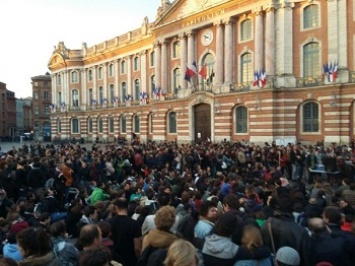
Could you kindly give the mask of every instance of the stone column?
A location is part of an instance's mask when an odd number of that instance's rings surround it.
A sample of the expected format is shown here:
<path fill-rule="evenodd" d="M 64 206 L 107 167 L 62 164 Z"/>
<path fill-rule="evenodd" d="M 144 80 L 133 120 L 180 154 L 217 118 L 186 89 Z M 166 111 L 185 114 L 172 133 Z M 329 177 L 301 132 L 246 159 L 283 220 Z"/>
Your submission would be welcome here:
<path fill-rule="evenodd" d="M 93 84 L 92 91 L 93 89 L 92 95 L 94 96 L 92 96 L 94 100 L 98 101 L 97 89 L 96 85 L 97 87 L 97 66 L 95 66 L 97 65 L 93 66 L 92 70 L 93 80 L 92 78 Z M 90 106 L 93 103 L 89 103 Z"/>
<path fill-rule="evenodd" d="M 87 104 L 87 85 L 87 77 L 86 73 L 87 69 L 83 69 L 80 71 L 81 77 L 81 88 L 79 92 L 80 94 L 79 102 L 79 106 L 86 106 Z"/>
<path fill-rule="evenodd" d="M 185 73 L 187 61 L 187 43 L 186 39 L 185 34 L 180 34 L 179 36 L 181 47 L 180 66 L 181 64 L 181 79 L 180 84 L 181 82 L 181 88 L 183 89 L 187 88 L 187 82 L 185 79 Z"/>
<path fill-rule="evenodd" d="M 170 88 L 168 88 L 168 57 L 167 50 L 168 44 L 166 40 L 164 40 L 161 45 L 161 89 L 165 92 L 170 93 Z"/>
<path fill-rule="evenodd" d="M 155 87 L 157 88 L 161 88 L 161 56 L 160 43 L 157 41 L 154 45 L 155 64 Z"/>
<path fill-rule="evenodd" d="M 216 33 L 216 63 L 215 76 L 215 80 L 214 84 L 219 85 L 223 84 L 224 70 L 224 34 L 223 29 L 224 31 L 223 25 L 221 20 L 217 20 L 219 21 L 214 22 L 214 24 L 217 28 Z"/>
<path fill-rule="evenodd" d="M 133 94 L 132 87 L 132 61 L 131 56 L 127 56 L 126 60 L 127 62 L 127 94 L 131 95 L 133 99 L 134 92 Z"/>
<path fill-rule="evenodd" d="M 196 59 L 195 56 L 195 33 L 192 31 L 187 34 L 187 52 L 188 62 L 189 68 Z"/>
<path fill-rule="evenodd" d="M 115 70 L 114 77 L 115 91 L 115 95 L 113 96 L 120 97 L 120 101 L 122 100 L 120 96 L 120 92 L 119 75 L 119 60 L 115 60 L 114 63 L 114 72 Z"/>
<path fill-rule="evenodd" d="M 140 68 L 141 76 L 141 91 L 147 92 L 148 91 L 147 88 L 147 52 L 146 50 L 142 50 L 140 54 L 141 64 Z"/>
<path fill-rule="evenodd" d="M 227 18 L 224 20 L 225 26 L 225 39 L 224 54 L 225 54 L 224 67 L 225 71 L 224 76 L 224 81 L 226 85 L 229 85 L 233 83 L 233 60 L 234 56 L 233 33 L 233 26 L 234 20 L 231 18 Z"/>
<path fill-rule="evenodd" d="M 266 10 L 266 17 L 265 38 L 265 70 L 267 75 L 275 75 L 275 14 L 275 10 L 273 5 L 270 5 Z"/>
<path fill-rule="evenodd" d="M 104 63 L 102 67 L 103 71 L 103 100 L 104 98 L 108 99 L 108 95 L 109 95 L 107 91 L 108 91 L 107 80 L 108 75 L 107 74 L 107 66 L 108 66 L 107 62 L 105 63 Z M 101 102 L 100 104 L 102 104 Z"/>
<path fill-rule="evenodd" d="M 263 8 L 259 7 L 254 10 L 256 14 L 255 25 L 255 43 L 254 41 L 255 47 L 255 59 L 254 70 L 260 70 L 264 69 L 264 41 L 263 34 L 264 30 L 263 23 L 263 16 L 262 9 Z"/>

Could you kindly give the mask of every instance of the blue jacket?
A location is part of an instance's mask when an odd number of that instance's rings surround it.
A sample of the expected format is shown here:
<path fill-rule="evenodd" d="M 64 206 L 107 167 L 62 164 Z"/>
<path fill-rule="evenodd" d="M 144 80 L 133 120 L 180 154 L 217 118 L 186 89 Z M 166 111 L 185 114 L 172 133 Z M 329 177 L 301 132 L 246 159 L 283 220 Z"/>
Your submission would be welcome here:
<path fill-rule="evenodd" d="M 3 256 L 6 258 L 10 258 L 18 262 L 19 261 L 23 260 L 23 257 L 20 252 L 16 243 L 14 244 L 6 243 L 3 248 Z"/>

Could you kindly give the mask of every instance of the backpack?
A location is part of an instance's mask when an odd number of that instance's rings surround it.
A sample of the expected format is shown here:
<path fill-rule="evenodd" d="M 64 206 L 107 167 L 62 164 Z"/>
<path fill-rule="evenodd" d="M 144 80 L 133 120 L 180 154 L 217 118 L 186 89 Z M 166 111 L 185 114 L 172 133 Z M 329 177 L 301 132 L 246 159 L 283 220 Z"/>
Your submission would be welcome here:
<path fill-rule="evenodd" d="M 65 247 L 66 243 L 66 241 L 61 241 L 61 242 L 54 244 L 53 249 L 55 255 L 60 259 L 61 263 L 62 266 L 76 266 L 77 264 L 64 258 L 61 254 L 61 253 Z"/>
<path fill-rule="evenodd" d="M 149 257 L 156 251 L 160 249 L 158 248 L 152 247 L 150 244 L 149 246 L 145 248 L 139 257 L 138 257 L 136 266 L 146 266 L 148 263 Z"/>

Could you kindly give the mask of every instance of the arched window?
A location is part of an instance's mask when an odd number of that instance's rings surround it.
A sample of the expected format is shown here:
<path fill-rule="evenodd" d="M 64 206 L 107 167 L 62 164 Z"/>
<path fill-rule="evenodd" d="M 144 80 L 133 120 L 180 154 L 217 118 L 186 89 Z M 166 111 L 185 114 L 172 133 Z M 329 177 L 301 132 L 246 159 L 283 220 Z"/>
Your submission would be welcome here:
<path fill-rule="evenodd" d="M 153 131 L 153 118 L 154 114 L 152 112 L 149 116 L 149 133 L 151 133 L 152 135 Z"/>
<path fill-rule="evenodd" d="M 248 125 L 247 108 L 243 106 L 237 106 L 239 107 L 235 108 L 236 128 L 235 129 L 236 133 L 247 133 L 248 129 Z"/>
<path fill-rule="evenodd" d="M 302 123 L 303 125 L 303 132 L 310 132 L 308 133 L 315 132 L 319 132 L 319 108 L 318 104 L 313 102 L 309 102 L 309 103 L 304 104 L 302 109 L 303 113 L 302 117 L 303 119 Z"/>
<path fill-rule="evenodd" d="M 139 69 L 139 57 L 138 56 L 134 58 L 134 71 L 138 71 Z"/>
<path fill-rule="evenodd" d="M 89 105 L 92 105 L 93 101 L 93 90 L 91 87 L 88 92 L 88 101 Z"/>
<path fill-rule="evenodd" d="M 93 80 L 93 74 L 91 73 L 93 73 L 91 69 L 88 71 L 88 80 L 91 81 Z"/>
<path fill-rule="evenodd" d="M 60 74 L 58 74 L 57 79 L 57 85 L 61 85 L 62 81 L 61 83 L 61 78 L 62 78 Z"/>
<path fill-rule="evenodd" d="M 103 133 L 103 121 L 102 117 L 99 117 L 97 121 L 98 129 L 98 133 Z"/>
<path fill-rule="evenodd" d="M 77 89 L 73 89 L 75 90 L 72 90 L 72 103 L 73 107 L 79 107 L 79 94 Z"/>
<path fill-rule="evenodd" d="M 252 23 L 251 19 L 247 19 L 242 22 L 241 21 L 240 28 L 240 40 L 243 41 L 251 40 L 252 38 Z"/>
<path fill-rule="evenodd" d="M 214 68 L 215 60 L 214 56 L 210 53 L 206 53 L 202 60 L 202 65 L 205 66 L 206 66 L 206 79 L 202 79 L 203 84 L 207 87 L 206 89 L 211 88 L 209 87 L 213 84 L 213 80 L 215 75 Z"/>
<path fill-rule="evenodd" d="M 120 120 L 120 123 L 121 133 L 126 133 L 126 117 L 124 116 L 122 116 Z"/>
<path fill-rule="evenodd" d="M 71 74 L 71 83 L 78 83 L 79 79 L 78 81 L 78 72 L 76 71 L 72 71 Z"/>
<path fill-rule="evenodd" d="M 79 120 L 77 118 L 73 118 L 71 121 L 71 133 L 79 133 Z"/>
<path fill-rule="evenodd" d="M 110 84 L 109 89 L 109 98 L 110 96 L 109 103 L 110 101 L 113 105 L 115 96 L 114 89 L 114 85 L 112 84 Z"/>
<path fill-rule="evenodd" d="M 108 118 L 109 120 L 108 122 L 109 126 L 109 133 L 114 133 L 114 117 L 110 117 Z"/>
<path fill-rule="evenodd" d="M 240 67 L 241 75 L 241 83 L 246 83 L 251 81 L 252 79 L 253 74 L 252 67 L 252 57 L 251 53 L 244 53 L 241 57 L 241 63 Z"/>
<path fill-rule="evenodd" d="M 152 75 L 150 78 L 150 89 L 151 93 L 150 97 L 152 98 L 154 97 L 153 93 L 155 89 L 155 75 Z"/>
<path fill-rule="evenodd" d="M 154 61 L 155 57 L 155 55 L 154 51 L 150 53 L 150 66 L 153 67 L 154 67 L 155 63 L 155 59 Z"/>
<path fill-rule="evenodd" d="M 102 105 L 103 103 L 104 96 L 103 87 L 100 86 L 99 88 L 99 92 L 98 103 Z"/>
<path fill-rule="evenodd" d="M 112 77 L 114 76 L 114 64 L 110 64 L 109 67 L 109 76 Z"/>
<path fill-rule="evenodd" d="M 121 97 L 122 101 L 124 100 L 127 94 L 127 87 L 126 82 L 122 82 L 121 85 Z"/>
<path fill-rule="evenodd" d="M 140 117 L 137 115 L 135 115 L 134 118 L 134 132 L 136 133 L 140 133 Z"/>
<path fill-rule="evenodd" d="M 170 112 L 168 116 L 168 123 L 169 123 L 168 127 L 169 129 L 169 133 L 173 133 L 171 134 L 177 133 L 177 125 L 176 112 Z"/>
<path fill-rule="evenodd" d="M 181 72 L 180 68 L 175 68 L 173 71 L 173 90 L 174 94 L 177 94 L 179 88 L 180 89 L 181 87 Z"/>
<path fill-rule="evenodd" d="M 137 78 L 134 82 L 134 93 L 135 91 L 134 98 L 137 102 L 138 101 L 140 100 L 140 82 Z"/>
<path fill-rule="evenodd" d="M 102 67 L 99 67 L 98 70 L 97 75 L 98 73 L 98 79 L 102 79 L 102 74 L 103 70 L 102 72 Z"/>
<path fill-rule="evenodd" d="M 321 74 L 320 53 L 319 44 L 316 42 L 312 42 L 305 45 L 304 44 L 303 51 L 303 76 L 306 77 L 312 77 L 317 76 Z"/>
<path fill-rule="evenodd" d="M 122 61 L 121 64 L 121 74 L 125 74 L 126 72 L 126 61 Z"/>
<path fill-rule="evenodd" d="M 93 132 L 93 123 L 92 118 L 88 118 L 88 132 L 91 133 Z"/>
<path fill-rule="evenodd" d="M 62 119 L 58 119 L 57 122 L 57 129 L 58 133 L 62 133 L 61 120 Z"/>
<path fill-rule="evenodd" d="M 180 58 L 181 54 L 181 48 L 180 43 L 179 41 L 175 41 L 173 44 L 173 54 L 172 52 L 173 58 Z"/>
<path fill-rule="evenodd" d="M 319 25 L 319 6 L 315 4 L 312 4 L 304 8 L 303 13 L 303 28 L 305 29 L 318 27 Z"/>

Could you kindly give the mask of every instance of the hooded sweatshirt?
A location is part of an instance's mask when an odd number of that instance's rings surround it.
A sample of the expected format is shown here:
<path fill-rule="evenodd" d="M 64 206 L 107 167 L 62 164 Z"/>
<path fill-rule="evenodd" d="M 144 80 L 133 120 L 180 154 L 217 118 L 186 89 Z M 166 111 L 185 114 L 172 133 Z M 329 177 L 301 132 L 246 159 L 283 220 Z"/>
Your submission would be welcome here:
<path fill-rule="evenodd" d="M 143 238 L 142 251 L 144 251 L 144 249 L 150 245 L 151 246 L 155 248 L 168 248 L 177 238 L 173 233 L 160 230 L 156 229 L 153 229 Z"/>
<path fill-rule="evenodd" d="M 18 262 L 19 261 L 23 260 L 23 257 L 20 252 L 18 248 L 18 247 L 17 243 L 12 244 L 8 243 L 6 243 L 3 248 L 3 256 L 6 258 L 10 258 Z"/>
<path fill-rule="evenodd" d="M 267 248 L 259 248 L 257 252 L 251 253 L 248 249 L 239 246 L 232 242 L 229 237 L 224 237 L 216 234 L 212 234 L 205 237 L 205 242 L 202 250 L 203 256 L 204 265 L 207 266 L 219 265 L 228 266 L 232 266 L 238 260 L 261 259 L 266 258 L 270 256 L 270 250 Z"/>

